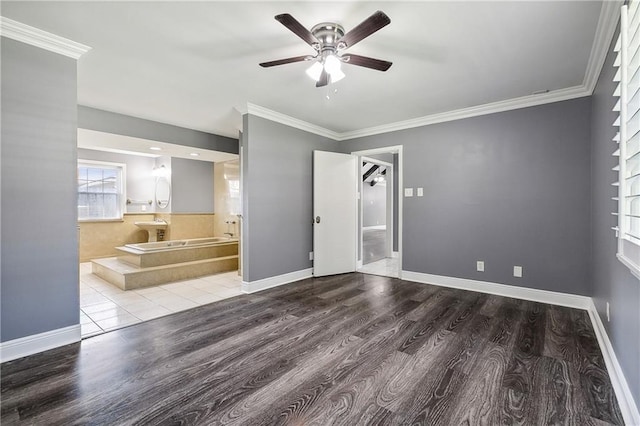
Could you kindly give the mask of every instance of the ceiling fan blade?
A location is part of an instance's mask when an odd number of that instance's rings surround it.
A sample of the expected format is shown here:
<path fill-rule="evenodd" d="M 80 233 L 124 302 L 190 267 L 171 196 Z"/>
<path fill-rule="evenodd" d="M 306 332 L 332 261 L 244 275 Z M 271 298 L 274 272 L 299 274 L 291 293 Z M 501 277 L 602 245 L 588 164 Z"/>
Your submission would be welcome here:
<path fill-rule="evenodd" d="M 313 34 L 291 15 L 286 13 L 284 14 L 276 15 L 275 18 L 279 22 L 301 38 L 305 42 L 310 45 L 318 44 L 318 40 L 312 35 Z"/>
<path fill-rule="evenodd" d="M 310 55 L 303 55 L 305 56 L 300 56 L 287 58 L 283 59 L 260 63 L 259 65 L 266 68 L 269 67 L 275 66 L 292 63 L 304 61 L 308 59 Z"/>
<path fill-rule="evenodd" d="M 328 73 L 323 69 L 320 75 L 320 77 L 317 83 L 316 82 L 316 87 L 323 87 L 328 85 L 329 81 L 329 73 Z"/>
<path fill-rule="evenodd" d="M 345 63 L 364 67 L 376 70 L 382 71 L 386 71 L 392 66 L 392 62 L 377 59 L 369 57 L 352 54 L 347 54 L 349 55 L 344 55 L 345 60 L 347 58 L 349 59 L 344 61 Z"/>
<path fill-rule="evenodd" d="M 342 37 L 339 41 L 345 44 L 345 48 L 350 47 L 387 25 L 391 22 L 389 17 L 381 11 L 377 11 L 372 15 Z"/>

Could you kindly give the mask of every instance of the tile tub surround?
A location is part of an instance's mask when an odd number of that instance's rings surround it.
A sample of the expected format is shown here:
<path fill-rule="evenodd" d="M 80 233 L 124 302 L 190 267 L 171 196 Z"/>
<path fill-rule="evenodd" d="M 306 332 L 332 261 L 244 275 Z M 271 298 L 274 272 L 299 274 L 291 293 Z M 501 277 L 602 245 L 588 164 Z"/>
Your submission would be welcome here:
<path fill-rule="evenodd" d="M 219 273 L 238 270 L 238 244 L 237 240 L 214 242 L 203 244 L 203 239 L 193 239 L 185 241 L 195 245 L 177 246 L 165 250 L 153 251 L 144 251 L 139 249 L 127 247 L 118 247 L 121 256 L 92 260 L 92 272 L 101 278 L 115 285 L 123 290 L 129 290 L 152 286 Z M 173 240 L 165 242 L 169 244 L 186 240 Z"/>
<path fill-rule="evenodd" d="M 113 256 L 117 254 L 115 247 L 127 244 L 147 242 L 147 232 L 136 226 L 134 222 L 143 221 L 154 221 L 154 214 L 125 214 L 123 220 L 105 221 L 86 221 L 78 222 L 79 256 L 80 262 L 86 262 L 92 259 Z"/>
<path fill-rule="evenodd" d="M 80 263 L 80 317 L 82 337 L 85 338 L 170 314 L 235 296 L 240 295 L 241 279 L 236 272 L 230 272 L 205 276 L 195 279 L 186 280 L 138 290 L 124 291 L 91 273 L 91 263 Z"/>
<path fill-rule="evenodd" d="M 164 240 L 177 240 L 198 238 L 211 237 L 215 236 L 214 229 L 214 213 L 156 213 L 155 218 L 164 220 L 170 224 L 166 231 Z"/>
<path fill-rule="evenodd" d="M 240 230 L 238 214 L 240 210 L 240 196 L 238 188 L 235 186 L 239 185 L 239 160 L 214 163 L 214 209 L 215 213 L 214 220 L 215 236 L 221 236 L 228 232 L 234 233 L 233 237 L 238 237 Z M 228 224 L 227 221 L 235 221 L 235 224 L 231 223 Z"/>
<path fill-rule="evenodd" d="M 118 253 L 117 260 L 142 268 L 172 264 L 212 258 L 238 255 L 238 240 L 230 240 L 227 242 L 219 242 L 214 245 L 210 245 L 201 247 L 197 246 L 186 246 L 173 248 L 169 250 L 162 250 L 145 252 L 137 249 L 125 246 L 116 248 Z M 191 240 L 197 242 L 198 238 Z"/>
<path fill-rule="evenodd" d="M 148 238 L 147 232 L 136 226 L 135 222 L 144 221 L 165 220 L 169 225 L 165 232 L 164 240 L 201 238 L 214 236 L 214 213 L 194 214 L 151 213 L 147 214 L 135 213 L 125 213 L 122 220 L 104 221 L 86 221 L 78 222 L 79 232 L 79 262 L 85 262 L 98 258 L 117 256 L 116 247 L 132 244 L 147 242 Z M 220 236 L 222 236 L 225 231 L 221 231 Z"/>

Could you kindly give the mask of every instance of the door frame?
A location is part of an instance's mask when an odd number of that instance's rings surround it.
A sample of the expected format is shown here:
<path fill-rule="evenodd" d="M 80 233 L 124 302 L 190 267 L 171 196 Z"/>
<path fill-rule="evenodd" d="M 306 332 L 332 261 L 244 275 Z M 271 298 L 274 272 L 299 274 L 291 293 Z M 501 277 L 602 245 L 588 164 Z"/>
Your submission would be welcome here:
<path fill-rule="evenodd" d="M 395 183 L 393 177 L 394 168 L 392 163 L 365 156 L 360 156 L 359 168 L 361 177 L 363 168 L 362 162 L 372 163 L 378 165 L 384 166 L 392 173 L 387 173 L 385 187 L 385 220 L 386 224 L 385 241 L 385 257 L 393 257 L 393 224 L 394 220 L 393 209 L 393 191 Z M 364 186 L 364 182 L 360 181 L 359 186 L 361 189 L 361 198 L 360 218 L 359 243 L 362 251 L 363 246 L 363 224 L 365 204 L 363 202 Z M 360 260 L 359 267 L 363 263 L 363 259 Z"/>
<path fill-rule="evenodd" d="M 389 153 L 394 154 L 398 154 L 398 223 L 397 229 L 398 235 L 398 278 L 402 279 L 403 261 L 403 196 L 404 192 L 403 188 L 403 145 L 396 145 L 356 151 L 350 153 L 357 156 L 361 167 L 361 157 L 366 157 L 372 155 Z M 359 244 L 359 250 L 356 251 L 356 262 L 359 266 L 362 259 L 358 259 L 358 252 L 362 255 L 362 235 L 361 228 L 362 222 L 360 222 L 359 237 L 357 237 L 357 244 Z M 362 212 L 362 186 L 358 193 L 358 203 L 361 214 Z M 361 186 L 361 179 L 358 180 Z"/>

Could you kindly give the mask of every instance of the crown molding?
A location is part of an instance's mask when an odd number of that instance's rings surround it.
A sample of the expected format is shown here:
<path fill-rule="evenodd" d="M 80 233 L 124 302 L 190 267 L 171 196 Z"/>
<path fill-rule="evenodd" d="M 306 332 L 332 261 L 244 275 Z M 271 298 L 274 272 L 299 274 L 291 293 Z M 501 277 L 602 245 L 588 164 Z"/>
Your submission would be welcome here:
<path fill-rule="evenodd" d="M 91 47 L 70 40 L 27 25 L 7 18 L 0 15 L 0 35 L 24 43 L 66 56 L 77 60 L 84 54 L 89 51 Z"/>
<path fill-rule="evenodd" d="M 247 113 L 260 117 L 338 141 L 343 141 L 363 137 L 398 131 L 435 124 L 512 110 L 530 107 L 588 96 L 592 94 L 585 85 L 551 91 L 543 94 L 532 95 L 466 108 L 416 118 L 357 130 L 339 133 L 269 109 L 253 104 L 247 104 Z"/>
<path fill-rule="evenodd" d="M 416 118 L 358 130 L 341 133 L 339 140 L 345 140 L 408 129 L 446 122 L 512 110 L 530 107 L 588 96 L 591 95 L 584 86 L 576 86 L 570 88 L 551 91 L 547 93 L 536 95 L 532 95 L 456 110 Z"/>
<path fill-rule="evenodd" d="M 334 140 L 341 140 L 339 133 L 305 121 L 259 106 L 251 103 L 247 103 L 247 113 L 289 126 L 295 128 L 311 133 L 319 135 Z"/>
<path fill-rule="evenodd" d="M 622 0 L 603 1 L 594 39 L 584 78 L 582 85 L 556 90 L 541 94 L 531 95 L 460 109 L 362 129 L 340 133 L 252 104 L 247 105 L 248 113 L 338 141 L 343 141 L 352 139 L 408 129 L 506 111 L 530 107 L 584 97 L 592 95 L 599 76 L 605 61 L 612 38 L 618 23 Z"/>
<path fill-rule="evenodd" d="M 595 87 L 608 53 L 609 47 L 620 18 L 620 9 L 624 2 L 620 0 L 603 1 L 601 10 L 591 51 L 583 84 L 588 90 L 590 95 L 594 92 Z"/>

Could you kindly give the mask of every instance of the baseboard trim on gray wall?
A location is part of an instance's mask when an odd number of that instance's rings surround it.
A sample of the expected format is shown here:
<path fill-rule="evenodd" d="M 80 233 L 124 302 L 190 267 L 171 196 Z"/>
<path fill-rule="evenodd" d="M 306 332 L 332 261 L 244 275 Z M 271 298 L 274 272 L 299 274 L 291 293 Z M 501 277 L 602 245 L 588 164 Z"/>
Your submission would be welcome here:
<path fill-rule="evenodd" d="M 0 343 L 0 362 L 5 362 L 31 355 L 51 349 L 80 341 L 81 339 L 81 328 L 79 324 L 70 326 L 49 331 L 16 339 Z"/>
<path fill-rule="evenodd" d="M 636 405 L 632 394 L 616 355 L 605 328 L 594 304 L 591 299 L 588 311 L 610 378 L 625 424 L 630 425 L 640 425 L 640 413 Z"/>
<path fill-rule="evenodd" d="M 550 304 L 586 310 L 589 315 L 616 395 L 625 423 L 629 425 L 640 425 L 640 415 L 632 394 L 603 324 L 597 311 L 593 301 L 591 297 L 541 290 L 507 285 L 467 279 L 427 274 L 409 271 L 402 271 L 402 279 L 422 283 L 492 294 Z"/>
<path fill-rule="evenodd" d="M 520 299 L 533 301 L 581 309 L 588 310 L 591 303 L 591 297 L 570 294 L 508 285 L 475 280 L 435 275 L 402 270 L 402 279 L 422 283 L 492 294 Z"/>
<path fill-rule="evenodd" d="M 270 288 L 312 277 L 313 275 L 313 268 L 306 269 L 280 275 L 250 282 L 243 281 L 241 287 L 241 291 L 248 294 L 264 290 Z"/>

